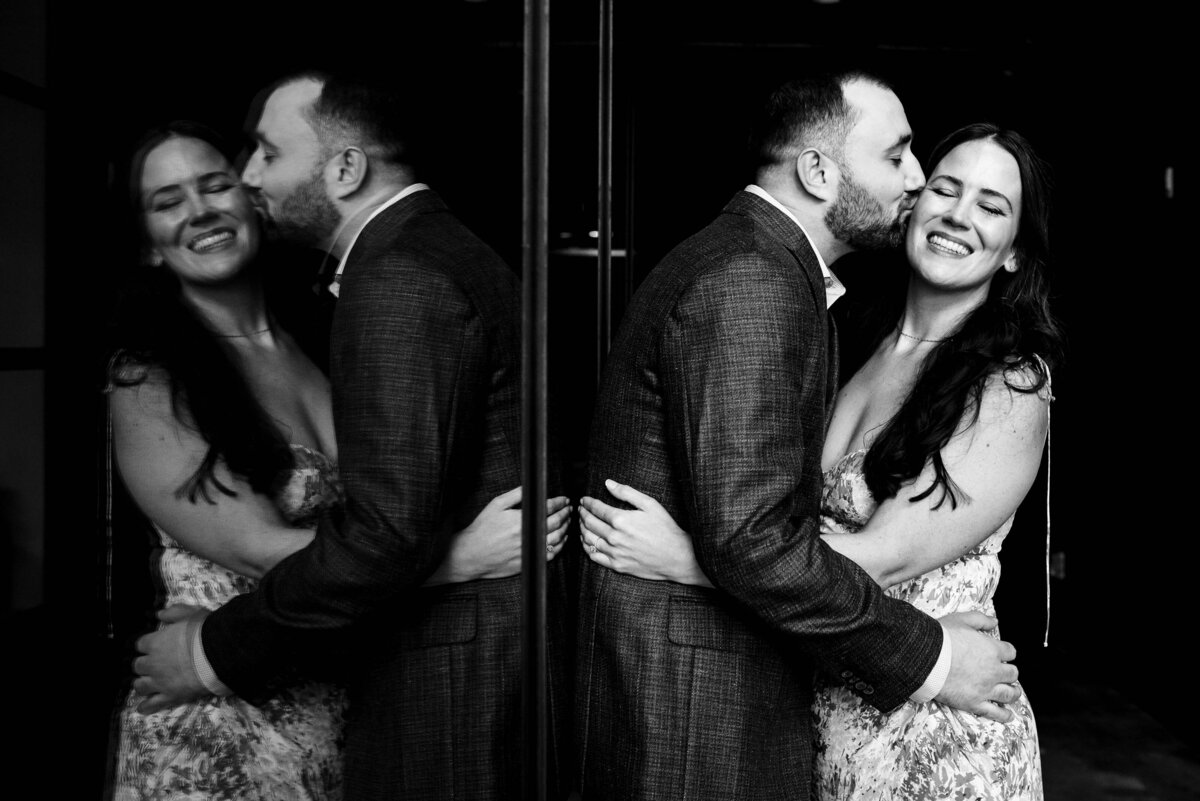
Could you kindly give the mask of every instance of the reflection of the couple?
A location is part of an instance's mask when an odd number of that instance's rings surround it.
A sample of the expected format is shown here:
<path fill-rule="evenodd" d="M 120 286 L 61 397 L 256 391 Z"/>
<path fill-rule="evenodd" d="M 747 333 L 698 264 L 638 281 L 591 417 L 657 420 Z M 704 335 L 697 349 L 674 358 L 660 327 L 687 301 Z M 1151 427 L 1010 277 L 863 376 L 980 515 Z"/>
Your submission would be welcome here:
<path fill-rule="evenodd" d="M 290 592 L 307 604 L 299 635 L 311 651 L 338 624 L 367 628 L 360 610 L 411 586 L 387 603 L 404 615 L 373 608 L 383 632 L 358 634 L 403 664 L 375 690 L 362 675 L 350 684 L 370 696 L 393 697 L 413 738 L 452 718 L 454 707 L 504 710 L 518 693 L 521 489 L 518 484 L 519 306 L 513 273 L 452 217 L 433 191 L 414 181 L 396 132 L 404 112 L 376 87 L 313 73 L 286 81 L 271 93 L 258 125 L 260 144 L 238 178 L 217 135 L 197 123 L 177 122 L 150 132 L 133 157 L 131 179 L 148 261 L 118 318 L 110 370 L 114 457 L 126 490 L 157 530 L 156 577 L 166 589 L 162 631 L 139 640 L 138 677 L 121 716 L 116 795 L 199 794 L 209 797 L 341 797 L 346 695 L 340 684 L 307 680 L 319 652 L 297 660 L 303 671 L 277 673 L 302 647 L 259 633 L 257 655 L 245 656 L 247 626 L 231 623 L 232 640 L 221 641 L 220 617 L 206 614 L 239 596 L 265 597 L 271 581 L 311 566 Z M 248 192 L 259 191 L 276 233 L 296 244 L 320 244 L 341 259 L 331 352 L 333 386 L 276 315 L 259 263 L 260 218 Z M 442 771 L 426 771 L 420 782 L 441 787 L 462 748 L 484 752 L 505 738 L 510 714 L 481 715 L 474 741 L 447 742 Z M 470 666 L 440 695 L 414 677 L 446 681 L 436 643 L 462 644 Z M 570 508 L 561 495 L 548 501 L 546 558 L 553 561 L 563 546 Z M 376 753 L 348 791 L 381 772 L 390 786 L 407 764 L 375 737 Z M 481 788 L 519 787 L 519 760 L 511 753 L 493 758 L 494 772 L 468 780 Z M 322 174 L 293 166 L 323 163 L 337 188 L 322 198 Z M 230 667 L 230 651 L 255 665 L 261 681 Z M 349 561 L 360 560 L 357 596 L 348 605 Z M 366 340 L 353 325 L 344 337 L 337 323 L 343 315 L 365 326 Z M 298 114 L 319 103 L 320 124 Z M 376 538 L 354 536 L 354 526 L 370 526 Z M 320 520 L 335 533 L 313 540 Z M 354 127 L 345 127 L 347 104 L 355 107 Z"/>

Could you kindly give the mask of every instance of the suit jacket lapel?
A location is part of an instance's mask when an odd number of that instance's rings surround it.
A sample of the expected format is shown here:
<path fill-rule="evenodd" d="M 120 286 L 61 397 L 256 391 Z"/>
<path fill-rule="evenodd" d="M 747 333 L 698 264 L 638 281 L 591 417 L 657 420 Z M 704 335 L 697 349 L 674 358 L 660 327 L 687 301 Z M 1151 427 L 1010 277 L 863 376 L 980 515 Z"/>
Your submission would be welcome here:
<path fill-rule="evenodd" d="M 825 337 L 827 343 L 826 356 L 826 428 L 832 413 L 833 403 L 837 393 L 840 357 L 834 320 L 828 312 L 828 303 L 824 277 L 814 250 L 806 235 L 790 218 L 757 195 L 742 190 L 725 207 L 725 212 L 750 216 L 793 255 L 807 280 L 816 307 L 826 312 L 818 315 L 818 336 Z"/>
<path fill-rule="evenodd" d="M 819 309 L 827 307 L 824 279 L 815 252 L 803 231 L 785 214 L 760 197 L 745 191 L 739 191 L 725 207 L 724 212 L 749 216 L 790 252 L 796 260 L 806 278 L 815 303 Z"/>
<path fill-rule="evenodd" d="M 343 282 L 352 274 L 354 264 L 361 260 L 374 258 L 387 250 L 395 239 L 397 230 L 417 215 L 448 210 L 446 206 L 439 196 L 431 189 L 422 189 L 398 201 L 378 214 L 365 225 L 351 249 L 342 277 Z"/>

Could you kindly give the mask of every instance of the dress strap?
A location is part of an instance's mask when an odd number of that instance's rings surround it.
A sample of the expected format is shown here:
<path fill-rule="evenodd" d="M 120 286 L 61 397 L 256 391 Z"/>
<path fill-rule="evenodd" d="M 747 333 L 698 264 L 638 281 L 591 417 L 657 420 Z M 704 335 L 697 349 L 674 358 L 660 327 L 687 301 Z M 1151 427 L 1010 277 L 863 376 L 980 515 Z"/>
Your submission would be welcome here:
<path fill-rule="evenodd" d="M 1048 647 L 1050 616 L 1051 569 L 1051 510 L 1050 499 L 1051 477 L 1051 406 L 1054 400 L 1052 389 L 1051 376 L 1049 367 L 1040 355 L 1033 354 L 1045 375 L 1045 390 L 1047 398 L 1046 415 L 1047 430 L 1046 439 L 1046 540 L 1045 559 L 1046 593 L 1046 620 L 1043 647 Z"/>
<path fill-rule="evenodd" d="M 112 411 L 107 397 L 116 387 L 113 377 L 118 363 L 124 358 L 125 352 L 118 348 L 109 357 L 105 375 L 106 383 L 102 390 L 104 395 L 105 421 L 104 499 L 105 563 L 104 586 L 105 618 L 104 623 L 106 639 L 115 639 L 113 606 L 114 560 L 113 493 L 113 470 L 114 464 Z"/>
<path fill-rule="evenodd" d="M 108 640 L 114 639 L 113 613 L 113 562 L 114 558 L 113 525 L 113 428 L 111 406 L 106 402 L 105 420 L 106 424 L 105 447 L 105 493 L 104 497 L 105 555 L 105 635 Z M 106 393 L 112 390 L 111 378 L 108 387 L 104 388 Z"/>

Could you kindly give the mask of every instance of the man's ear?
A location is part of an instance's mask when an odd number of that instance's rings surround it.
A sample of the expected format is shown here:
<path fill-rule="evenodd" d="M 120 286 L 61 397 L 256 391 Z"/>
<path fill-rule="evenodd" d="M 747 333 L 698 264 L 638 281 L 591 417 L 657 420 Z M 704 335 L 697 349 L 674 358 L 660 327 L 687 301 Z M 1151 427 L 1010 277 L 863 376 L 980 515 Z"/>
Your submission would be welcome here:
<path fill-rule="evenodd" d="M 797 157 L 796 164 L 797 178 L 801 187 L 807 192 L 817 198 L 831 202 L 836 199 L 840 177 L 840 170 L 836 162 L 815 148 L 807 148 Z"/>
<path fill-rule="evenodd" d="M 341 199 L 353 193 L 365 185 L 370 167 L 366 153 L 359 148 L 352 146 L 344 149 L 337 154 L 328 162 L 325 170 L 327 183 L 334 198 Z"/>

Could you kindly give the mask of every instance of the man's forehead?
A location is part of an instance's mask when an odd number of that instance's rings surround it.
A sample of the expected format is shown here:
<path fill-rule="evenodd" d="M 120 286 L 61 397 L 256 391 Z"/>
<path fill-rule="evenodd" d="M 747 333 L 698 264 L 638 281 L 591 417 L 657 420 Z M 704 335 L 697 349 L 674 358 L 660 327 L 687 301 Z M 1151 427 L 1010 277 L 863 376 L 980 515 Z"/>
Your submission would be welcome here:
<path fill-rule="evenodd" d="M 320 94 L 321 85 L 315 81 L 303 80 L 286 84 L 274 90 L 264 104 L 259 123 L 259 129 L 267 129 L 268 135 L 279 135 L 285 133 L 311 133 L 311 127 L 303 113 Z"/>
<path fill-rule="evenodd" d="M 890 147 L 911 137 L 911 130 L 901 102 L 891 90 L 868 81 L 859 80 L 848 83 L 844 88 L 845 97 L 856 113 L 857 119 L 848 139 L 858 139 L 871 146 Z"/>

